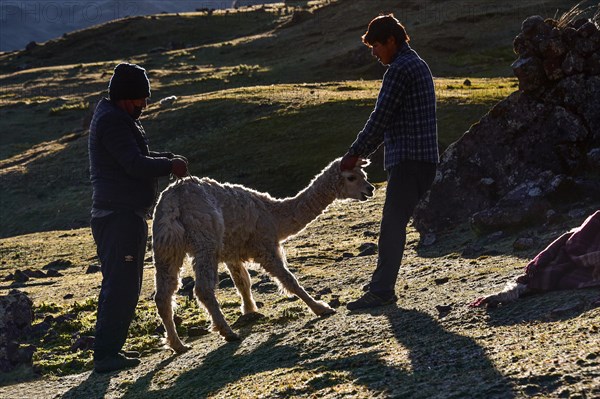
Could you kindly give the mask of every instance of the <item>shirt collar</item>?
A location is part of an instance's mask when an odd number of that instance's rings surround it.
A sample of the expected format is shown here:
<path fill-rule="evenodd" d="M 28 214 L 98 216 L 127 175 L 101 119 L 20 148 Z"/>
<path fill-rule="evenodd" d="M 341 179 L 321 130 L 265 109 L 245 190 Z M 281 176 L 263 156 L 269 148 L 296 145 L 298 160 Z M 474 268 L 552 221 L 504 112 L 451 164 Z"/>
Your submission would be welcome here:
<path fill-rule="evenodd" d="M 390 63 L 390 64 L 394 62 L 398 57 L 400 55 L 410 50 L 411 50 L 410 46 L 407 42 L 403 42 L 399 47 L 398 50 L 393 57 L 391 62 Z"/>

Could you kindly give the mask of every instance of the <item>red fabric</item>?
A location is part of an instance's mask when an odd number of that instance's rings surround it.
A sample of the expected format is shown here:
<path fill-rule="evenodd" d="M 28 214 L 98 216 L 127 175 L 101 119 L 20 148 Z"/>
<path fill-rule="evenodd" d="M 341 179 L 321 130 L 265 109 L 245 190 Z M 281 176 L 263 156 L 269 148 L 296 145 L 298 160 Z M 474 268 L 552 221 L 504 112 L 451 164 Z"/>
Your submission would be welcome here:
<path fill-rule="evenodd" d="M 600 280 L 594 280 L 593 275 L 595 269 L 600 263 L 600 209 L 585 220 L 581 226 L 573 231 L 562 235 L 536 256 L 526 267 L 526 278 L 521 278 L 521 282 L 526 282 L 530 289 L 545 291 L 560 289 L 569 289 L 600 286 Z"/>

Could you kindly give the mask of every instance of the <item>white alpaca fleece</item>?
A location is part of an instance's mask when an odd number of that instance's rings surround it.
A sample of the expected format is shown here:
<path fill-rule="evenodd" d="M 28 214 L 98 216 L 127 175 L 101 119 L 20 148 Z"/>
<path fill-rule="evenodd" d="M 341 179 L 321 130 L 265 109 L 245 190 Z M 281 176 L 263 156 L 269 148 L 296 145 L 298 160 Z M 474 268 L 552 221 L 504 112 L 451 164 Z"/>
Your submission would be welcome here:
<path fill-rule="evenodd" d="M 247 262 L 256 262 L 273 277 L 284 290 L 301 298 L 316 315 L 323 315 L 335 312 L 327 304 L 315 300 L 301 287 L 296 279 L 288 269 L 282 242 L 303 229 L 337 199 L 365 200 L 373 194 L 374 189 L 362 168 L 369 163 L 363 160 L 351 171 L 340 171 L 340 158 L 330 164 L 304 189 L 294 197 L 283 199 L 275 199 L 268 194 L 259 192 L 240 185 L 220 183 L 208 178 L 184 178 L 172 184 L 161 193 L 154 215 L 153 228 L 153 247 L 156 272 L 156 304 L 167 333 L 167 342 L 177 353 L 187 350 L 177 335 L 173 321 L 173 294 L 180 284 L 179 273 L 186 254 L 192 257 L 192 264 L 195 274 L 195 293 L 199 302 L 210 314 L 214 328 L 229 341 L 238 338 L 226 322 L 216 300 L 214 292 L 217 282 L 218 263 L 225 263 L 242 299 L 242 312 L 246 314 L 258 311 L 250 290 L 251 282 L 246 266 Z"/>

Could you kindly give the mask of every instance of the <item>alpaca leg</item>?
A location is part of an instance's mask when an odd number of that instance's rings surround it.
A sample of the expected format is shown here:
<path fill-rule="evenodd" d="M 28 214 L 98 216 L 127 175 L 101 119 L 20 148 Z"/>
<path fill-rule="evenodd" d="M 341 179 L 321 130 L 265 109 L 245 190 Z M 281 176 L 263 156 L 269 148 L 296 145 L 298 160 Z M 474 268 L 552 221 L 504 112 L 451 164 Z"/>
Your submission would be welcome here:
<path fill-rule="evenodd" d="M 155 250 L 155 266 L 156 270 L 155 281 L 156 294 L 154 299 L 161 319 L 165 328 L 167 344 L 177 353 L 182 353 L 191 348 L 183 344 L 177 333 L 173 318 L 173 306 L 174 300 L 173 296 L 179 284 L 179 271 L 183 262 L 183 253 L 170 259 L 157 256 L 160 253 Z"/>
<path fill-rule="evenodd" d="M 226 341 L 234 341 L 239 339 L 238 335 L 233 331 L 226 321 L 220 307 L 215 295 L 215 288 L 217 284 L 218 270 L 218 263 L 214 255 L 207 255 L 206 251 L 204 254 L 197 254 L 194 260 L 193 265 L 196 279 L 194 291 L 199 302 L 207 311 L 211 317 L 213 329 L 217 331 L 224 337 Z"/>
<path fill-rule="evenodd" d="M 281 248 L 277 248 L 277 251 L 271 254 L 264 255 L 259 261 L 264 269 L 272 276 L 277 279 L 283 288 L 288 292 L 297 296 L 306 303 L 313 313 L 319 316 L 329 315 L 335 313 L 334 309 L 324 302 L 315 300 L 311 295 L 307 293 L 287 267 L 287 263 L 284 256 Z"/>
<path fill-rule="evenodd" d="M 251 290 L 251 278 L 246 268 L 242 262 L 228 262 L 227 265 L 229 271 L 238 292 L 242 300 L 242 314 L 246 314 L 253 313 L 258 311 Z"/>

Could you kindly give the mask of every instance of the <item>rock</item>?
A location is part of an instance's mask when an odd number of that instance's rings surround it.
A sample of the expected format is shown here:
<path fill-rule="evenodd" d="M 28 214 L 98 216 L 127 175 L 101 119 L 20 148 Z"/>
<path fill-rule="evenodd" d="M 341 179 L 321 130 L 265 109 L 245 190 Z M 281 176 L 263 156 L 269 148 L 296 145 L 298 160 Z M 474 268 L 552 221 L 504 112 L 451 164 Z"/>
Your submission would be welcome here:
<path fill-rule="evenodd" d="M 530 249 L 535 245 L 535 241 L 533 238 L 527 237 L 519 237 L 513 244 L 513 248 L 517 251 L 522 251 Z"/>
<path fill-rule="evenodd" d="M 572 219 L 580 219 L 586 216 L 587 212 L 585 209 L 573 209 L 568 212 L 568 217 Z"/>
<path fill-rule="evenodd" d="M 81 336 L 74 341 L 70 348 L 70 352 L 75 352 L 79 350 L 84 351 L 92 350 L 95 338 L 92 336 Z"/>
<path fill-rule="evenodd" d="M 433 233 L 427 233 L 425 234 L 421 234 L 420 237 L 419 245 L 425 247 L 433 245 L 437 240 L 437 236 Z"/>
<path fill-rule="evenodd" d="M 569 26 L 575 29 L 578 29 L 589 21 L 587 18 L 579 18 L 569 23 Z"/>
<path fill-rule="evenodd" d="M 20 270 L 16 270 L 14 274 L 14 281 L 20 283 L 26 282 L 30 279 L 29 276 L 22 271 Z"/>
<path fill-rule="evenodd" d="M 173 95 L 164 98 L 159 101 L 160 106 L 164 108 L 172 106 L 178 98 L 176 98 L 178 97 Z"/>
<path fill-rule="evenodd" d="M 533 92 L 545 85 L 547 79 L 544 70 L 543 62 L 538 58 L 534 56 L 518 58 L 511 66 L 515 75 L 519 80 L 519 89 L 526 92 Z M 563 72 L 565 69 L 563 61 Z"/>
<path fill-rule="evenodd" d="M 496 105 L 477 123 L 441 155 L 437 174 L 431 189 L 414 211 L 414 224 L 422 237 L 444 231 L 469 221 L 475 230 L 483 234 L 499 230 L 516 231 L 547 220 L 545 214 L 548 210 L 566 207 L 582 198 L 584 190 L 591 199 L 600 185 L 595 148 L 600 148 L 600 89 L 600 76 L 589 76 L 580 73 L 553 81 L 546 77 L 547 82 L 534 93 L 518 91 Z"/>
<path fill-rule="evenodd" d="M 435 307 L 438 312 L 439 319 L 440 318 L 442 318 L 448 315 L 452 310 L 452 305 L 436 305 Z"/>
<path fill-rule="evenodd" d="M 562 219 L 559 213 L 552 209 L 551 209 L 546 212 L 546 225 L 550 225 L 554 224 L 559 223 Z"/>
<path fill-rule="evenodd" d="M 358 257 L 375 255 L 377 252 L 377 244 L 373 243 L 363 243 L 359 248 L 360 253 L 359 251 Z"/>
<path fill-rule="evenodd" d="M 554 81 L 561 79 L 566 76 L 562 68 L 563 60 L 562 58 L 548 58 L 543 61 L 543 66 L 544 72 L 549 80 Z"/>
<path fill-rule="evenodd" d="M 587 38 L 592 36 L 599 31 L 597 27 L 594 23 L 590 21 L 587 21 L 577 29 L 578 34 L 582 37 Z"/>
<path fill-rule="evenodd" d="M 434 279 L 434 283 L 437 285 L 442 285 L 448 282 L 449 280 L 449 278 L 448 277 L 444 277 L 442 278 L 438 278 Z"/>
<path fill-rule="evenodd" d="M 567 48 L 566 44 L 562 41 L 560 37 L 556 37 L 552 38 L 549 38 L 540 42 L 539 49 L 541 56 L 545 59 L 559 58 L 567 53 Z"/>
<path fill-rule="evenodd" d="M 46 335 L 48 331 L 51 327 L 51 325 L 49 321 L 45 320 L 41 322 L 31 326 L 30 333 L 31 335 L 36 336 L 41 336 L 39 337 Z"/>
<path fill-rule="evenodd" d="M 177 326 L 181 326 L 183 319 L 179 316 L 178 315 L 174 315 L 173 320 L 175 325 Z"/>
<path fill-rule="evenodd" d="M 68 260 L 64 260 L 60 259 L 59 260 L 53 261 L 42 267 L 42 269 L 47 270 L 52 269 L 59 270 L 69 268 L 73 266 L 72 262 Z"/>
<path fill-rule="evenodd" d="M 193 286 L 195 282 L 194 283 L 194 278 L 189 276 L 185 276 L 187 277 L 183 277 L 181 283 L 182 283 L 182 287 L 188 287 L 191 285 Z"/>
<path fill-rule="evenodd" d="M 513 49 L 515 53 L 521 56 L 525 56 L 534 55 L 535 49 L 534 44 L 521 33 L 514 38 L 513 45 Z"/>
<path fill-rule="evenodd" d="M 186 296 L 191 299 L 192 299 L 194 294 L 193 293 L 195 285 L 194 279 L 191 277 L 187 276 L 182 279 L 182 287 L 179 289 L 178 294 L 182 296 Z"/>
<path fill-rule="evenodd" d="M 590 75 L 599 75 L 600 73 L 600 55 L 598 52 L 598 48 L 591 56 L 587 58 L 585 64 L 584 68 L 584 72 L 585 72 Z"/>
<path fill-rule="evenodd" d="M 565 57 L 561 67 L 566 76 L 571 75 L 578 73 L 583 72 L 586 63 L 584 58 L 580 54 L 575 51 L 569 51 Z"/>
<path fill-rule="evenodd" d="M 32 302 L 26 294 L 17 290 L 12 290 L 6 295 L 0 297 L 0 372 L 8 372 L 23 365 L 28 367 L 32 367 L 32 357 L 35 347 L 29 346 L 21 347 L 17 340 L 30 332 L 31 326 L 33 319 Z"/>
<path fill-rule="evenodd" d="M 49 277 L 60 277 L 64 275 L 62 274 L 55 269 L 48 269 L 46 273 L 46 276 Z"/>
<path fill-rule="evenodd" d="M 65 322 L 71 321 L 76 319 L 77 317 L 77 315 L 73 313 L 65 313 L 54 318 L 53 321 L 55 323 L 59 325 Z"/>
<path fill-rule="evenodd" d="M 339 296 L 333 296 L 331 300 L 329 302 L 329 306 L 333 308 L 338 308 L 342 305 L 341 304 Z"/>
<path fill-rule="evenodd" d="M 234 287 L 234 283 L 231 278 L 227 277 L 219 281 L 218 287 L 221 288 L 227 288 Z"/>
<path fill-rule="evenodd" d="M 535 36 L 538 32 L 540 28 L 544 23 L 544 18 L 538 15 L 528 17 L 524 20 L 521 27 L 521 31 L 525 37 L 529 37 L 530 38 Z"/>
<path fill-rule="evenodd" d="M 97 265 L 89 265 L 85 272 L 85 274 L 92 274 L 96 273 L 101 272 L 101 266 Z"/>
<path fill-rule="evenodd" d="M 573 50 L 584 58 L 588 56 L 597 50 L 596 45 L 591 39 L 592 38 L 579 38 L 581 39 L 577 40 Z"/>
<path fill-rule="evenodd" d="M 192 326 L 187 329 L 187 333 L 188 337 L 197 337 L 210 334 L 210 332 L 207 328 L 196 326 Z"/>
<path fill-rule="evenodd" d="M 484 247 L 480 244 L 474 243 L 476 244 L 470 244 L 465 247 L 461 253 L 461 257 L 468 258 L 475 258 L 479 256 L 485 249 L 485 247 Z"/>
<path fill-rule="evenodd" d="M 31 41 L 26 45 L 25 50 L 26 51 L 31 51 L 40 45 L 34 41 Z"/>
<path fill-rule="evenodd" d="M 596 170 L 600 171 L 600 148 L 594 148 L 589 151 L 587 155 L 587 159 L 589 167 Z"/>
<path fill-rule="evenodd" d="M 233 328 L 238 328 L 252 324 L 266 317 L 262 314 L 257 312 L 253 312 L 243 315 L 241 315 L 232 325 Z"/>
<path fill-rule="evenodd" d="M 46 276 L 46 274 L 40 270 L 30 269 L 27 269 L 23 270 L 23 272 L 27 277 L 32 278 L 45 278 Z"/>
<path fill-rule="evenodd" d="M 263 280 L 257 282 L 252 285 L 252 288 L 258 292 L 263 293 L 270 293 L 277 292 L 279 288 L 278 288 L 277 284 L 267 279 L 263 279 Z"/>
<path fill-rule="evenodd" d="M 514 203 L 512 205 L 502 204 L 475 213 L 471 218 L 471 225 L 474 231 L 479 234 L 484 234 L 494 232 L 499 230 L 512 231 L 517 231 L 532 225 L 543 223 L 545 220 L 545 215 L 548 209 L 550 209 L 550 204 L 546 200 L 539 198 L 523 198 L 521 205 Z"/>
<path fill-rule="evenodd" d="M 71 293 L 69 293 L 65 295 L 64 294 L 63 299 L 71 299 L 75 296 Z"/>

